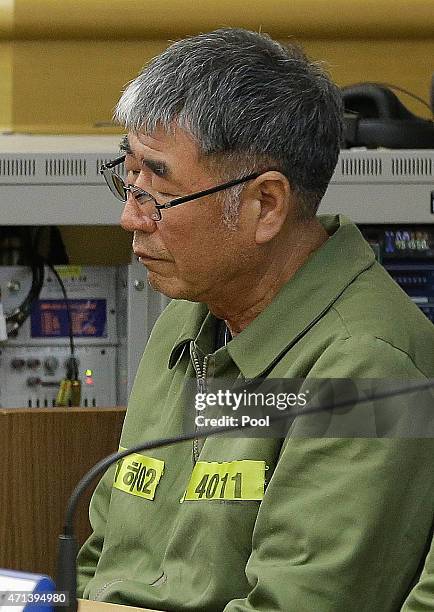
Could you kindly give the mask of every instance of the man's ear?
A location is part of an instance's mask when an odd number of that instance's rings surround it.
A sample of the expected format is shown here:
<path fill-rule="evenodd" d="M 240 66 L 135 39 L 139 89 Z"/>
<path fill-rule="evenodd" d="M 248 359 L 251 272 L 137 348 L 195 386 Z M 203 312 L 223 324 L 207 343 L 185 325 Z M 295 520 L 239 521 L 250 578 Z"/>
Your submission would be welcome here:
<path fill-rule="evenodd" d="M 281 230 L 288 217 L 295 216 L 295 204 L 293 194 L 287 178 L 281 173 L 277 171 L 267 171 L 260 175 L 253 183 L 249 185 L 246 196 L 254 201 L 254 209 L 256 216 L 255 240 L 257 244 L 263 244 L 273 239 Z"/>

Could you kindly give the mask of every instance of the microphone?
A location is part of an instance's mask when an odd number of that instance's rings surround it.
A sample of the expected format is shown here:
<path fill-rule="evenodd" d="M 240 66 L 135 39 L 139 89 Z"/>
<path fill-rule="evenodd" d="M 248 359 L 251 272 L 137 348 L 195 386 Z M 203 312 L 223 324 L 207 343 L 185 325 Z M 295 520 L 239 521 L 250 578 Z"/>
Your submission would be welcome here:
<path fill-rule="evenodd" d="M 69 605 L 57 608 L 57 612 L 77 612 L 76 588 L 77 582 L 76 559 L 78 548 L 74 532 L 74 518 L 77 505 L 81 496 L 95 478 L 103 473 L 113 464 L 131 454 L 177 444 L 199 438 L 203 438 L 240 430 L 252 429 L 256 425 L 248 423 L 238 425 L 206 428 L 172 437 L 163 438 L 141 443 L 123 451 L 115 452 L 97 462 L 83 477 L 76 486 L 68 501 L 66 512 L 63 532 L 59 537 L 57 575 L 56 586 L 57 590 L 68 594 Z M 434 380 L 429 379 L 423 383 L 401 387 L 375 394 L 368 394 L 362 398 L 354 397 L 337 401 L 324 405 L 308 405 L 298 410 L 292 410 L 271 416 L 269 420 L 270 424 L 293 419 L 297 417 L 353 406 L 400 395 L 428 389 L 434 387 Z"/>

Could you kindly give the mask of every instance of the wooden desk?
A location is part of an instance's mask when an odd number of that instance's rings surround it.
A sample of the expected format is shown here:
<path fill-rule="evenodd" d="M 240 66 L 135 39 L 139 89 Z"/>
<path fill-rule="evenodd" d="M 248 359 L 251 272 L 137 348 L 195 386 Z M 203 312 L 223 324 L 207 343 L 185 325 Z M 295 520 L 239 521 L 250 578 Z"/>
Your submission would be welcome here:
<path fill-rule="evenodd" d="M 0 409 L 0 464 L 1 468 L 0 489 L 0 567 L 56 576 L 57 538 L 62 528 L 67 500 L 74 487 L 87 470 L 101 458 L 117 450 L 122 425 L 126 408 L 100 408 Z M 88 508 L 91 491 L 82 498 L 77 512 L 76 531 L 80 543 L 91 533 L 88 518 Z"/>
<path fill-rule="evenodd" d="M 88 600 L 83 600 L 79 599 L 78 612 L 129 612 L 164 612 L 146 609 L 107 603 Z"/>

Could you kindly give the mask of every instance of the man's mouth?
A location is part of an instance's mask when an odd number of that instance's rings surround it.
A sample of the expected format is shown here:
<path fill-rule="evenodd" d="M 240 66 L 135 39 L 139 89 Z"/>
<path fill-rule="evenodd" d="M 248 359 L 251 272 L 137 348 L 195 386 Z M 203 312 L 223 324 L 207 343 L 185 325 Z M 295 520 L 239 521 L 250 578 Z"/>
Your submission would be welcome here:
<path fill-rule="evenodd" d="M 135 255 L 139 261 L 168 261 L 160 257 L 156 257 L 141 251 L 134 250 Z"/>

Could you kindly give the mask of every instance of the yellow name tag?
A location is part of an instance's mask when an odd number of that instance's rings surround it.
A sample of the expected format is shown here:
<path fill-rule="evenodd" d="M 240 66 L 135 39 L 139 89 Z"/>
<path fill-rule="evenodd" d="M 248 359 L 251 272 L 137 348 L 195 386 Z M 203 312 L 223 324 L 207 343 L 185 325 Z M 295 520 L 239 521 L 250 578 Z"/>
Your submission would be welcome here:
<path fill-rule="evenodd" d="M 181 501 L 224 500 L 262 500 L 264 495 L 266 465 L 264 461 L 243 460 L 228 462 L 196 462 L 187 489 Z"/>
<path fill-rule="evenodd" d="M 134 453 L 118 461 L 116 469 L 113 487 L 130 494 L 150 500 L 154 499 L 156 489 L 158 485 L 164 470 L 164 461 Z M 121 448 L 120 450 L 126 450 Z"/>

